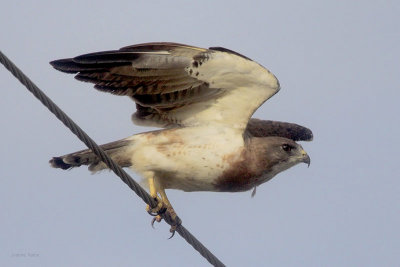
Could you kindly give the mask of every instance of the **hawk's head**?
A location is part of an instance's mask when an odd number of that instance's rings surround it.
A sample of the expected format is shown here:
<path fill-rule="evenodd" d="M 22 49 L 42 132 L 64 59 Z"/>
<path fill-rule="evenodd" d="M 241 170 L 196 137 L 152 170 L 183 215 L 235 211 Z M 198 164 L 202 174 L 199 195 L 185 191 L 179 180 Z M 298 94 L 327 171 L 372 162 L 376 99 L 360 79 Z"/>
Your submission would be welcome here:
<path fill-rule="evenodd" d="M 290 139 L 285 138 L 281 137 L 263 137 L 261 138 L 252 138 L 248 147 L 251 155 L 257 157 L 255 168 L 260 169 L 262 168 L 264 173 L 271 178 L 277 174 L 299 163 L 305 163 L 310 165 L 310 158 L 301 145 Z"/>
<path fill-rule="evenodd" d="M 232 192 L 249 190 L 269 180 L 279 173 L 299 163 L 305 163 L 310 165 L 310 158 L 303 148 L 293 140 L 281 137 L 272 136 L 270 137 L 252 137 L 248 139 L 245 148 L 237 161 L 231 163 L 231 166 L 217 179 L 216 186 L 219 191 L 225 191 Z"/>
<path fill-rule="evenodd" d="M 284 165 L 290 167 L 302 162 L 310 165 L 310 158 L 301 145 L 290 139 L 285 138 L 281 137 L 265 137 L 261 138 L 253 138 L 250 145 L 250 149 L 255 149 L 257 154 L 261 157 L 265 159 L 267 165 L 274 165 L 279 166 Z"/>

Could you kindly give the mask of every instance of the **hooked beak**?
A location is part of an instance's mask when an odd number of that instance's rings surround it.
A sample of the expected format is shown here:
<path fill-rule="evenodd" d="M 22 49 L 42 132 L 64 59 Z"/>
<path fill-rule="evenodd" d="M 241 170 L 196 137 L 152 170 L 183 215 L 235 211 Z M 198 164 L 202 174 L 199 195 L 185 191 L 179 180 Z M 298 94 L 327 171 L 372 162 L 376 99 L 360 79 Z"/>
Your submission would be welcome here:
<path fill-rule="evenodd" d="M 301 151 L 302 157 L 302 162 L 303 162 L 309 165 L 308 166 L 309 168 L 311 160 L 308 154 L 303 150 Z"/>

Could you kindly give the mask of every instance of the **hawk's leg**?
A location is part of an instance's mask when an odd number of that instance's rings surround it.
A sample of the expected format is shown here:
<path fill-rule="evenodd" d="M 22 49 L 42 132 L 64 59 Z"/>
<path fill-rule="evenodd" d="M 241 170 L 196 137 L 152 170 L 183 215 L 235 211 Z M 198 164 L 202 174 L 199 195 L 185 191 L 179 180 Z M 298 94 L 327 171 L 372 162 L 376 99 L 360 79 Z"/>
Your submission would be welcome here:
<path fill-rule="evenodd" d="M 162 207 L 165 209 L 162 211 L 161 212 L 159 211 L 158 213 L 155 217 L 152 222 L 152 226 L 153 225 L 155 221 L 160 222 L 162 219 L 161 215 L 159 213 L 161 213 L 165 212 L 166 209 L 167 210 L 172 220 L 175 220 L 177 216 L 166 194 L 164 189 L 160 187 L 157 187 L 157 197 L 158 195 L 161 197 Z"/>
<path fill-rule="evenodd" d="M 168 212 L 164 214 L 164 217 L 167 222 L 172 225 L 171 226 L 170 231 L 172 234 L 170 238 L 174 236 L 177 226 L 181 224 L 181 221 L 177 216 L 165 192 L 164 188 L 158 186 L 158 190 L 157 190 L 161 197 L 163 204 L 165 205 Z M 157 214 L 153 219 L 151 224 L 154 228 L 154 222 L 161 222 L 162 218 L 160 214 Z"/>
<path fill-rule="evenodd" d="M 151 206 L 147 205 L 146 209 L 149 214 L 155 216 L 160 216 L 157 214 L 164 212 L 166 208 L 165 208 L 163 200 L 161 199 L 160 198 L 157 193 L 157 189 L 155 180 L 154 175 L 153 173 L 149 174 L 147 180 L 148 180 L 149 192 L 151 197 L 157 202 L 157 206 L 153 207 L 149 207 Z"/>
<path fill-rule="evenodd" d="M 149 188 L 150 196 L 156 200 L 157 204 L 154 208 L 147 205 L 146 209 L 150 215 L 154 216 L 151 225 L 153 226 L 155 221 L 160 222 L 164 217 L 168 223 L 172 225 L 170 230 L 172 234 L 171 238 L 175 231 L 177 226 L 182 223 L 177 216 L 166 194 L 163 186 L 157 181 L 157 177 L 155 177 L 153 172 L 149 172 L 146 176 Z"/>
<path fill-rule="evenodd" d="M 171 219 L 174 220 L 175 220 L 177 215 L 176 214 L 166 194 L 164 189 L 163 188 L 159 188 L 159 192 L 162 200 L 171 216 Z"/>

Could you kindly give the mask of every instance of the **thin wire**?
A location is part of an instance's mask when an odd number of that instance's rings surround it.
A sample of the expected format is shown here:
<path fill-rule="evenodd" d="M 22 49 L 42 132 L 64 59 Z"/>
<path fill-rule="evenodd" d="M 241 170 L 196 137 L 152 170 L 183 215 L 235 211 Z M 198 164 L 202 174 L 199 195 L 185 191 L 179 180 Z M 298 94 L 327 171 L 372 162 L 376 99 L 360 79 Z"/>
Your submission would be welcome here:
<path fill-rule="evenodd" d="M 0 51 L 0 61 L 5 67 L 9 71 L 45 106 L 90 149 L 126 184 L 146 203 L 151 207 L 155 207 L 157 204 L 155 200 L 118 165 L 69 117 L 43 92 L 10 60 Z M 172 226 L 176 226 L 176 231 L 196 250 L 214 266 L 226 266 L 214 255 L 181 224 L 178 215 L 176 220 L 172 220 L 170 214 L 168 212 L 161 214 L 165 221 Z M 179 221 L 178 225 L 175 225 L 177 221 Z"/>

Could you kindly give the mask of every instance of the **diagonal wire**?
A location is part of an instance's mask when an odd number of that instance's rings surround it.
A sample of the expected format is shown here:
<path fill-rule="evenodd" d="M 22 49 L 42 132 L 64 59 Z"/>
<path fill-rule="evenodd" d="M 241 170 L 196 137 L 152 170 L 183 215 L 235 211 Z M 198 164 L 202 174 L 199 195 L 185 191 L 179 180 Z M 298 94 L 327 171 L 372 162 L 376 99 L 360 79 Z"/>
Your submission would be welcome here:
<path fill-rule="evenodd" d="M 0 61 L 5 67 L 9 71 L 45 106 L 91 150 L 125 183 L 146 203 L 151 207 L 155 207 L 157 204 L 155 200 L 118 165 L 67 115 L 45 94 L 10 60 L 0 51 Z M 215 266 L 226 266 L 214 255 L 179 222 L 177 226 L 175 221 L 171 219 L 171 215 L 167 212 L 161 215 L 166 222 L 172 226 L 176 225 L 176 231 L 196 250 L 211 264 Z M 176 221 L 180 221 L 179 216 Z"/>

